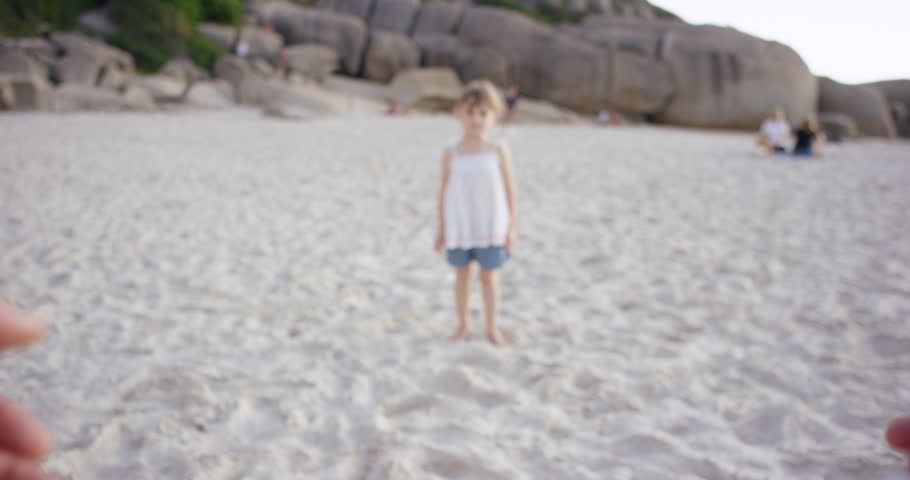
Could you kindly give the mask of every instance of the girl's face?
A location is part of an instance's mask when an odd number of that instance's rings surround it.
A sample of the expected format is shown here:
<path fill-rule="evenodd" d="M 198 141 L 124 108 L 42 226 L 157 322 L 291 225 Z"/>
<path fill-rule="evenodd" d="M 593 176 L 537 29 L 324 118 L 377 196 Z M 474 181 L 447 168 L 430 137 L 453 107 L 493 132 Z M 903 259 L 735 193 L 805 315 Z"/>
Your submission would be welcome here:
<path fill-rule="evenodd" d="M 495 116 L 493 111 L 485 105 L 481 104 L 472 104 L 468 105 L 463 105 L 458 108 L 457 115 L 463 126 L 466 133 L 474 135 L 482 135 L 486 133 L 488 129 L 492 127 L 495 122 Z"/>

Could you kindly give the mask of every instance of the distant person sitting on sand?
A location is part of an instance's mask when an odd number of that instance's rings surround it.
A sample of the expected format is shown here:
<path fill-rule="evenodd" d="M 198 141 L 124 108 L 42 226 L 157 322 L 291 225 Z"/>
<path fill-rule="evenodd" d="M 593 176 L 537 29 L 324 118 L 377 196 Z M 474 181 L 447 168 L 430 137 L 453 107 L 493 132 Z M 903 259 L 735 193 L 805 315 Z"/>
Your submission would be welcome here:
<path fill-rule="evenodd" d="M 505 124 L 511 124 L 514 119 L 516 113 L 517 105 L 520 99 L 519 93 L 517 87 L 511 85 L 507 90 L 507 92 L 505 100 L 507 109 L 506 113 Z"/>
<path fill-rule="evenodd" d="M 810 116 L 807 120 L 805 120 L 800 128 L 794 132 L 796 140 L 793 150 L 793 156 L 810 156 L 822 154 L 825 138 L 824 134 L 820 130 L 817 122 L 814 116 Z"/>
<path fill-rule="evenodd" d="M 40 423 L 8 399 L 0 397 L 0 478 L 12 480 L 52 480 L 57 478 L 41 471 L 38 463 L 47 453 L 51 444 L 49 435 Z M 35 341 L 43 335 L 46 329 L 44 324 L 18 311 L 5 301 L 0 298 L 0 349 L 22 347 Z"/>
<path fill-rule="evenodd" d="M 601 110 L 598 115 L 598 123 L 605 126 L 609 125 L 610 119 L 611 116 L 609 111 L 607 110 Z"/>
<path fill-rule="evenodd" d="M 790 143 L 791 129 L 784 112 L 782 108 L 776 108 L 771 116 L 762 123 L 760 130 L 758 144 L 764 148 L 768 153 L 775 154 L 787 153 L 786 145 Z"/>
<path fill-rule="evenodd" d="M 501 345 L 503 340 L 497 327 L 499 294 L 498 271 L 509 259 L 515 233 L 516 205 L 511 154 L 504 142 L 491 140 L 490 131 L 503 113 L 502 98 L 493 83 L 482 81 L 468 84 L 454 111 L 464 131 L 460 141 L 445 149 L 442 159 L 442 179 L 439 197 L 438 230 L 435 246 L 437 253 L 445 249 L 448 263 L 456 269 L 455 297 L 458 325 L 453 340 L 464 340 L 470 336 L 469 311 L 468 304 L 471 280 L 471 263 L 475 261 L 480 265 L 480 280 L 482 284 L 487 336 L 492 344 Z"/>

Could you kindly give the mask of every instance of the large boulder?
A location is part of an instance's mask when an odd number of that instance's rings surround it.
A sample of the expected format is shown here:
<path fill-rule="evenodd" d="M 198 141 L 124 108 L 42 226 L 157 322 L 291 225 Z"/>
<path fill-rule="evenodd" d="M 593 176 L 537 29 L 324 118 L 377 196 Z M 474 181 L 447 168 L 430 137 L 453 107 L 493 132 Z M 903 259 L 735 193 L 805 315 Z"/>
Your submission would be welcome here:
<path fill-rule="evenodd" d="M 284 44 L 284 40 L 278 33 L 253 26 L 246 26 L 241 29 L 241 38 L 246 44 L 248 48 L 247 56 L 253 58 L 260 58 L 271 60 L 276 58 Z M 206 23 L 199 26 L 200 32 L 207 38 L 226 51 L 230 51 L 234 44 L 237 34 L 237 28 L 215 24 Z"/>
<path fill-rule="evenodd" d="M 664 36 L 674 25 L 657 22 L 645 22 L 638 20 L 610 17 L 594 17 L 588 19 L 580 26 L 566 30 L 596 45 L 613 50 L 625 51 L 648 57 L 661 58 L 661 48 Z"/>
<path fill-rule="evenodd" d="M 11 110 L 47 110 L 50 105 L 51 86 L 44 77 L 31 74 L 8 74 L 0 73 L 0 89 L 6 109 Z"/>
<path fill-rule="evenodd" d="M 152 97 L 155 102 L 171 102 L 182 95 L 183 91 L 186 87 L 185 79 L 159 73 L 155 75 L 137 75 L 132 77 L 129 81 L 129 86 L 139 88 L 145 91 Z"/>
<path fill-rule="evenodd" d="M 495 8 L 474 6 L 467 8 L 457 37 L 467 45 L 481 45 L 499 51 L 510 65 L 510 78 L 525 95 L 548 100 L 577 111 L 593 113 L 599 110 L 606 100 L 608 91 L 608 56 L 604 50 L 570 35 L 558 33 L 552 29 L 537 23 L 520 14 Z"/>
<path fill-rule="evenodd" d="M 485 47 L 476 47 L 472 48 L 460 43 L 456 53 L 456 70 L 463 82 L 469 82 L 475 80 L 488 80 L 501 87 L 505 87 L 511 84 L 510 64 L 505 55 L 494 49 Z"/>
<path fill-rule="evenodd" d="M 416 0 L 376 0 L 373 12 L 368 22 L 371 29 L 380 30 L 404 34 L 409 34 L 416 15 L 420 7 Z"/>
<path fill-rule="evenodd" d="M 60 112 L 85 111 L 109 111 L 113 112 L 126 111 L 156 111 L 156 106 L 150 94 L 141 88 L 135 87 L 128 88 L 122 93 L 106 89 L 74 84 L 65 84 L 56 89 L 53 93 L 51 100 L 51 109 Z"/>
<path fill-rule="evenodd" d="M 343 76 L 334 75 L 327 78 L 321 86 L 326 89 L 334 93 L 354 98 L 367 99 L 374 102 L 385 104 L 396 99 L 393 91 L 388 85 L 380 84 L 370 81 Z"/>
<path fill-rule="evenodd" d="M 57 62 L 55 66 L 56 76 L 62 83 L 96 87 L 101 87 L 119 89 L 125 86 L 129 76 L 134 70 L 133 59 L 128 53 L 103 43 L 75 33 L 56 33 L 51 36 L 51 41 L 63 51 L 63 55 Z"/>
<path fill-rule="evenodd" d="M 42 76 L 47 77 L 50 72 L 52 72 L 57 59 L 57 48 L 47 40 L 43 38 L 23 37 L 16 38 L 0 38 L 0 55 L 7 53 L 17 52 L 26 56 L 30 59 L 33 64 L 29 66 L 29 70 Z"/>
<path fill-rule="evenodd" d="M 214 81 L 206 81 L 195 83 L 189 92 L 184 102 L 190 106 L 212 109 L 221 109 L 231 107 L 235 105 L 231 99 L 232 90 L 230 84 L 224 81 L 216 80 Z"/>
<path fill-rule="evenodd" d="M 910 80 L 902 79 L 870 83 L 864 85 L 877 89 L 884 94 L 891 107 L 892 115 L 898 134 L 904 137 L 910 137 Z"/>
<path fill-rule="evenodd" d="M 614 108 L 628 113 L 653 114 L 662 111 L 674 96 L 676 90 L 674 80 L 670 69 L 668 65 L 658 60 L 622 50 L 613 50 L 609 58 L 609 73 L 607 103 Z"/>
<path fill-rule="evenodd" d="M 305 43 L 314 43 L 329 46 L 341 55 L 345 72 L 354 75 L 359 74 L 368 36 L 367 26 L 362 19 L 349 15 L 323 10 L 302 7 L 282 0 L 276 1 L 260 1 L 250 3 L 250 9 L 262 19 L 272 24 L 289 45 Z"/>
<path fill-rule="evenodd" d="M 173 59 L 169 61 L 160 69 L 159 74 L 171 77 L 182 83 L 192 83 L 209 79 L 208 73 L 197 66 L 189 59 Z"/>
<path fill-rule="evenodd" d="M 0 74 L 0 111 L 6 111 L 15 109 L 15 98 L 12 83 L 4 74 Z"/>
<path fill-rule="evenodd" d="M 692 127 L 717 128 L 757 129 L 772 109 L 778 106 L 784 108 L 788 117 L 798 121 L 807 117 L 815 111 L 818 87 L 816 79 L 796 52 L 784 45 L 759 39 L 730 28 L 676 24 L 664 35 L 659 57 L 668 64 L 675 83 L 675 94 L 665 109 L 654 116 L 659 122 Z"/>
<path fill-rule="evenodd" d="M 532 100 L 527 98 L 523 98 L 516 104 L 513 120 L 514 123 L 575 123 L 580 122 L 579 116 L 573 112 L 566 110 L 547 102 Z"/>
<path fill-rule="evenodd" d="M 214 71 L 217 78 L 227 81 L 232 86 L 233 98 L 236 103 L 262 106 L 274 100 L 275 96 L 274 89 L 269 85 L 269 81 L 261 76 L 250 62 L 242 58 L 231 55 L 224 55 L 215 60 Z"/>
<path fill-rule="evenodd" d="M 284 66 L 287 71 L 291 73 L 298 73 L 308 78 L 316 79 L 321 81 L 339 69 L 340 61 L 339 56 L 335 50 L 327 46 L 315 44 L 302 44 L 286 47 L 284 53 Z"/>
<path fill-rule="evenodd" d="M 56 56 L 56 47 L 44 38 L 36 37 L 27 37 L 5 38 L 0 37 L 0 53 L 7 51 L 20 51 L 41 62 L 51 59 Z"/>
<path fill-rule="evenodd" d="M 372 31 L 364 67 L 364 76 L 368 79 L 385 83 L 391 80 L 397 72 L 418 67 L 420 62 L 420 52 L 416 44 L 408 37 L 401 34 L 379 31 Z"/>
<path fill-rule="evenodd" d="M 452 35 L 444 33 L 422 33 L 414 36 L 413 38 L 420 50 L 421 54 L 421 65 L 425 67 L 445 67 L 456 69 L 458 64 L 458 53 L 461 43 L 458 38 Z"/>
<path fill-rule="evenodd" d="M 317 4 L 318 8 L 331 10 L 340 13 L 357 17 L 365 21 L 369 18 L 370 11 L 373 5 L 374 1 L 385 1 L 383 0 L 318 0 Z"/>
<path fill-rule="evenodd" d="M 9 74 L 32 75 L 42 77 L 46 77 L 48 73 L 47 68 L 24 51 L 18 50 L 7 50 L 0 53 L 0 73 Z"/>
<path fill-rule="evenodd" d="M 445 34 L 421 34 L 414 37 L 417 44 L 421 50 L 421 65 L 425 67 L 446 67 L 454 69 L 462 80 L 466 82 L 481 79 L 486 79 L 502 87 L 508 86 L 511 82 L 510 74 L 511 68 L 506 56 L 493 48 L 485 47 L 472 47 L 462 42 L 456 36 Z"/>
<path fill-rule="evenodd" d="M 819 77 L 818 111 L 844 113 L 855 120 L 861 134 L 865 135 L 891 138 L 896 136 L 896 130 L 886 98 L 878 89 L 866 86 L 842 84 L 826 77 Z"/>
<path fill-rule="evenodd" d="M 457 34 L 457 28 L 465 11 L 465 4 L 460 2 L 448 3 L 437 2 L 423 5 L 417 15 L 417 18 L 414 24 L 412 33 L 413 35 L 426 34 Z"/>
<path fill-rule="evenodd" d="M 835 142 L 845 138 L 857 136 L 859 132 L 856 122 L 849 116 L 842 113 L 823 112 L 818 114 L 818 122 L 828 139 Z"/>
<path fill-rule="evenodd" d="M 425 69 L 416 69 L 399 72 L 389 86 L 390 97 L 402 104 L 417 110 L 430 112 L 451 111 L 459 99 L 462 91 L 462 84 L 454 71 L 444 68 L 429 68 Z"/>

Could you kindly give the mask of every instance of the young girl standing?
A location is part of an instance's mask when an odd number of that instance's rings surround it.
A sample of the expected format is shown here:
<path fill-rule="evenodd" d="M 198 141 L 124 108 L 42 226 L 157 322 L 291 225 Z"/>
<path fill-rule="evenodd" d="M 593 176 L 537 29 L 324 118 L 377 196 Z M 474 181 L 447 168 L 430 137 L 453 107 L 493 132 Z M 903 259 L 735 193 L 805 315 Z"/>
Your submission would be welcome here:
<path fill-rule="evenodd" d="M 479 263 L 488 340 L 497 346 L 504 343 L 497 326 L 499 292 L 498 271 L 508 259 L 514 239 L 516 210 L 515 193 L 511 155 L 505 144 L 492 141 L 490 131 L 504 111 L 502 99 L 496 88 L 487 81 L 470 83 L 465 90 L 454 112 L 463 127 L 463 137 L 459 142 L 445 150 L 442 159 L 442 179 L 439 200 L 439 229 L 435 244 L 436 251 L 446 250 L 448 263 L 456 269 L 455 297 L 458 326 L 453 339 L 462 341 L 470 336 L 468 309 L 472 262 Z"/>

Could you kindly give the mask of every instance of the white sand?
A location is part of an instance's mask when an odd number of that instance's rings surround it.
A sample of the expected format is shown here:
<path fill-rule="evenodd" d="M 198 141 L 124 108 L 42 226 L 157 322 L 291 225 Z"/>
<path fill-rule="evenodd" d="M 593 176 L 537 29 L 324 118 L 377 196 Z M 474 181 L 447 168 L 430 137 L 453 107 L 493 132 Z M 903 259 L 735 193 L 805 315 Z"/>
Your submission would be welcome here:
<path fill-rule="evenodd" d="M 439 149 L 458 132 L 448 118 L 367 119 L 288 123 L 239 112 L 211 114 L 0 116 L 0 292 L 54 322 L 49 339 L 25 352 L 0 355 L 0 391 L 30 406 L 53 430 L 57 446 L 46 466 L 75 479 L 643 479 L 906 479 L 905 462 L 881 440 L 887 420 L 910 409 L 910 143 L 865 141 L 834 149 L 826 160 L 796 162 L 754 154 L 751 135 L 647 128 L 517 127 L 510 132 L 520 185 L 521 229 L 515 257 L 504 272 L 503 325 L 511 346 L 498 350 L 483 342 L 479 297 L 475 292 L 475 340 L 464 345 L 445 342 L 454 328 L 449 269 L 432 250 Z"/>

